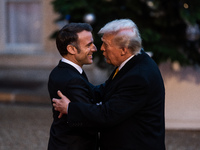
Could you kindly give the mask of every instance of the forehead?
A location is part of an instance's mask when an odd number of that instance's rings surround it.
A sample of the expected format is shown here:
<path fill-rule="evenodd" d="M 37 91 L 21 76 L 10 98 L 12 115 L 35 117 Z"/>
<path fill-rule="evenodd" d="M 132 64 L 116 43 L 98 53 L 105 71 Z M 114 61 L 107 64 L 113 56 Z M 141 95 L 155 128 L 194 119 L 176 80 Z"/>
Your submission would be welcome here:
<path fill-rule="evenodd" d="M 102 41 L 106 43 L 110 43 L 114 37 L 114 34 L 104 34 L 101 39 Z"/>

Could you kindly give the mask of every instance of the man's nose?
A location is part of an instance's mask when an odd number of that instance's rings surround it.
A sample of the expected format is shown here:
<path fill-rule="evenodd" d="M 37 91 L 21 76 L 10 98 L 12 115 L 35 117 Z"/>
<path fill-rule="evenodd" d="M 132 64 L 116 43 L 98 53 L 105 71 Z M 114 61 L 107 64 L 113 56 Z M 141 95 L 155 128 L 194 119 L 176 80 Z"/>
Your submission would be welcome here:
<path fill-rule="evenodd" d="M 93 52 L 97 51 L 97 49 L 95 45 L 93 44 L 92 50 Z"/>
<path fill-rule="evenodd" d="M 103 44 L 100 49 L 101 51 L 105 51 L 105 47 L 104 49 Z"/>

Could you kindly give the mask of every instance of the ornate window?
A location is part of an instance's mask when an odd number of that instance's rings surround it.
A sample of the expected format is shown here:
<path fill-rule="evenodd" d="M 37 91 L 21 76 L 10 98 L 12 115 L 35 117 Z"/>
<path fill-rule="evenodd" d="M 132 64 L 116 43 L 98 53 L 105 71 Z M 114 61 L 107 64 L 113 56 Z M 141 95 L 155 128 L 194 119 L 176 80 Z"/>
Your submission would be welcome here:
<path fill-rule="evenodd" d="M 0 5 L 0 7 L 4 9 L 3 10 L 0 17 L 2 29 L 0 32 L 2 36 L 0 43 L 3 45 L 4 49 L 0 49 L 1 51 L 19 53 L 28 53 L 37 51 L 42 49 L 42 16 L 42 10 L 41 1 L 39 0 L 1 0 Z"/>

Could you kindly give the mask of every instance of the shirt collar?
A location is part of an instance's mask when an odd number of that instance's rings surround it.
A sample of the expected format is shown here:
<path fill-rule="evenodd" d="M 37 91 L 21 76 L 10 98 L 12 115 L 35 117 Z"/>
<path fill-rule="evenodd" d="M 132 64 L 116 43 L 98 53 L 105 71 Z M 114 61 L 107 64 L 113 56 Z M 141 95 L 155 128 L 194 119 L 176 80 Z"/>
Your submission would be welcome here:
<path fill-rule="evenodd" d="M 70 65 L 77 69 L 80 74 L 82 74 L 83 70 L 80 66 L 67 59 L 62 57 L 61 61 Z"/>
<path fill-rule="evenodd" d="M 131 58 L 137 55 L 141 54 L 141 51 L 135 55 L 130 56 L 128 59 L 127 59 L 118 67 L 119 69 L 120 70 Z M 144 48 L 140 49 L 143 50 L 143 49 Z"/>
<path fill-rule="evenodd" d="M 133 55 L 131 56 L 127 59 L 119 66 L 119 71 L 131 58 L 135 56 Z"/>

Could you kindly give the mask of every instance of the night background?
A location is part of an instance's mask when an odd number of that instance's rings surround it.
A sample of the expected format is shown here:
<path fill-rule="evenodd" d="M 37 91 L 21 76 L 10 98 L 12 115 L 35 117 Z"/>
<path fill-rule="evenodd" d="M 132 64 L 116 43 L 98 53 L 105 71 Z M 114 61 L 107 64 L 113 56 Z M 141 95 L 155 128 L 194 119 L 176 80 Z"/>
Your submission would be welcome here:
<path fill-rule="evenodd" d="M 143 42 L 143 46 L 145 51 L 149 51 L 153 54 L 152 58 L 159 64 L 166 61 L 170 60 L 172 62 L 176 61 L 183 65 L 200 65 L 200 60 L 199 41 L 200 31 L 199 27 L 200 19 L 200 1 L 198 0 L 133 0 L 75 0 L 77 1 L 69 0 L 54 0 L 52 3 L 55 12 L 61 15 L 54 21 L 57 22 L 63 21 L 70 22 L 87 22 L 91 24 L 94 29 L 94 33 L 95 43 L 98 49 L 100 49 L 101 41 L 97 34 L 101 27 L 103 27 L 106 23 L 115 19 L 128 18 L 134 21 L 138 27 L 140 31 Z M 102 66 L 102 56 L 99 50 L 97 54 L 100 59 L 100 66 Z M 55 37 L 56 32 L 51 36 Z"/>

